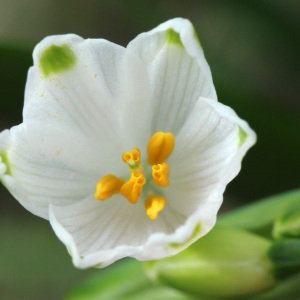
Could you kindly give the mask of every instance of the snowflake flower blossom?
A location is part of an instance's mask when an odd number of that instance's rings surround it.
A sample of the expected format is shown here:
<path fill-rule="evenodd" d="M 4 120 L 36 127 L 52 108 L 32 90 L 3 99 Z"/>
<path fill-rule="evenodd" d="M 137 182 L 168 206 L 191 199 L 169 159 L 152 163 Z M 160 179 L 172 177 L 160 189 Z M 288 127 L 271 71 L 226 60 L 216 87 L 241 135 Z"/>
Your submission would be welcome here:
<path fill-rule="evenodd" d="M 141 260 L 152 260 L 174 255 L 205 234 L 214 226 L 226 184 L 234 178 L 240 169 L 242 158 L 255 141 L 255 135 L 246 122 L 240 119 L 232 109 L 218 102 L 209 67 L 194 29 L 189 21 L 179 18 L 165 22 L 149 32 L 140 34 L 125 48 L 102 39 L 84 39 L 73 34 L 50 36 L 41 41 L 33 52 L 34 65 L 29 69 L 23 114 L 23 123 L 0 133 L 0 179 L 18 201 L 32 213 L 49 220 L 57 236 L 67 247 L 77 267 L 84 268 L 93 266 L 104 267 L 123 257 L 128 256 Z"/>

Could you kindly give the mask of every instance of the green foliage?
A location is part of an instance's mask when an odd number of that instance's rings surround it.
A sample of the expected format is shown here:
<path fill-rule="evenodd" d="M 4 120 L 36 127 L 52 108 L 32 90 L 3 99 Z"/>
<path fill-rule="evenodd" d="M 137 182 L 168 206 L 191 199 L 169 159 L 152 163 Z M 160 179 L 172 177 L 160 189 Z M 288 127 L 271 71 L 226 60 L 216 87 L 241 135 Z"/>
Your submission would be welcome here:
<path fill-rule="evenodd" d="M 296 190 L 262 199 L 258 201 L 243 207 L 226 213 L 221 216 L 218 221 L 218 224 L 222 226 L 227 226 L 247 230 L 264 235 L 268 237 L 272 237 L 272 231 L 273 225 L 275 220 L 283 215 L 286 211 L 290 211 L 294 207 L 299 205 L 300 197 L 300 190 Z"/>
<path fill-rule="evenodd" d="M 291 207 L 289 211 L 288 211 L 275 221 L 272 234 L 273 234 L 274 238 L 278 239 L 291 238 L 300 238 L 300 205 Z"/>
<path fill-rule="evenodd" d="M 288 239 L 274 242 L 269 251 L 269 256 L 273 262 L 276 277 L 280 279 L 287 278 L 291 276 L 291 274 L 298 273 L 300 272 L 300 239 Z"/>
<path fill-rule="evenodd" d="M 100 299 L 111 300 L 137 300 L 141 299 L 146 300 L 160 299 L 171 300 L 187 300 L 192 299 L 187 295 L 183 294 L 180 292 L 168 287 L 151 285 L 144 273 L 142 263 L 132 259 L 125 259 L 116 263 L 108 269 L 99 270 L 96 274 L 92 276 L 74 289 L 66 296 L 65 300 L 96 300 Z"/>
<path fill-rule="evenodd" d="M 267 289 L 275 285 L 276 281 L 273 273 L 271 261 L 268 259 L 267 253 L 271 245 L 269 240 L 242 230 L 216 226 L 205 236 L 177 255 L 160 260 L 146 263 L 147 271 L 148 275 L 154 282 L 158 282 L 199 297 L 203 296 L 210 297 L 219 297 L 230 298 L 258 293 Z"/>

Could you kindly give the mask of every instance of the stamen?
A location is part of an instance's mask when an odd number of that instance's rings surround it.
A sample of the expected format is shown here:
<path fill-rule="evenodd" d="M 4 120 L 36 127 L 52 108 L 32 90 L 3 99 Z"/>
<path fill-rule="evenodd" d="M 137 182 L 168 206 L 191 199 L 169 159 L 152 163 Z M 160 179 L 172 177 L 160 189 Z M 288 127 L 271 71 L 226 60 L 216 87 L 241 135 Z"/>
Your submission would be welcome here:
<path fill-rule="evenodd" d="M 148 216 L 151 221 L 152 219 L 152 221 L 157 219 L 159 213 L 162 211 L 166 204 L 166 201 L 164 197 L 160 196 L 149 195 L 145 201 L 146 213 Z"/>
<path fill-rule="evenodd" d="M 159 186 L 166 187 L 169 185 L 169 172 L 170 174 L 169 165 L 166 163 L 162 163 L 164 164 L 157 164 L 153 166 L 152 167 L 152 174 L 155 184 Z"/>
<path fill-rule="evenodd" d="M 117 193 L 119 193 L 121 188 L 125 182 L 124 180 L 113 175 L 107 175 L 102 178 L 99 181 L 96 186 L 95 199 L 98 200 L 105 200 Z"/>
<path fill-rule="evenodd" d="M 113 175 L 107 175 L 100 179 L 96 186 L 95 199 L 100 200 L 105 200 L 111 197 L 115 194 L 119 193 L 126 198 L 132 204 L 136 204 L 143 191 L 143 187 L 146 183 L 145 172 L 143 167 L 141 164 L 141 154 L 140 149 L 136 148 L 129 152 L 123 153 L 122 158 L 124 162 L 126 162 L 131 172 L 131 177 L 126 183 L 124 180 Z M 148 155 L 148 162 L 152 167 L 152 176 L 155 184 L 160 187 L 169 187 L 169 176 L 170 172 L 169 165 L 165 162 L 172 153 L 175 146 L 175 138 L 173 134 L 169 132 L 157 132 L 149 140 L 147 149 Z M 160 196 L 149 195 L 145 202 L 146 212 L 150 220 L 156 220 L 159 214 L 166 205 L 166 200 L 164 197 Z"/>
<path fill-rule="evenodd" d="M 156 132 L 150 139 L 148 143 L 147 151 L 148 153 L 148 164 L 152 165 L 159 164 L 163 163 L 172 153 L 174 149 L 175 145 L 175 138 L 173 134 L 169 132 Z"/>
<path fill-rule="evenodd" d="M 139 196 L 140 196 L 142 192 L 143 186 L 146 182 L 146 180 L 142 173 L 137 175 L 132 174 L 130 179 L 122 186 L 120 192 L 123 196 L 127 198 L 130 203 L 134 204 L 138 202 Z"/>

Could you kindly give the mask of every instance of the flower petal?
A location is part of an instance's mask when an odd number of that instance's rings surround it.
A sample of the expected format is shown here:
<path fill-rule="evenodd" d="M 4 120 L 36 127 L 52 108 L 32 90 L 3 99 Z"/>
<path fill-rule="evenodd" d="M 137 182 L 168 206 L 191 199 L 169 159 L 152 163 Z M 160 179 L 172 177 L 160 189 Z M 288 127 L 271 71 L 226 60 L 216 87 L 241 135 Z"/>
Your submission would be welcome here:
<path fill-rule="evenodd" d="M 148 108 L 146 104 L 132 109 L 131 102 L 135 97 L 141 98 L 143 94 L 149 95 L 147 77 L 141 61 L 127 49 L 104 40 L 85 40 L 75 35 L 64 35 L 45 38 L 34 50 L 34 66 L 29 70 L 25 96 L 24 122 L 7 133 L 8 138 L 0 137 L 0 144 L 5 142 L 4 153 L 8 157 L 12 172 L 10 177 L 2 176 L 3 182 L 10 181 L 6 185 L 19 201 L 31 212 L 48 219 L 48 203 L 63 205 L 84 198 L 93 191 L 98 180 L 108 173 L 115 172 L 127 174 L 127 169 L 121 159 L 122 153 L 128 150 L 128 144 L 138 146 L 145 138 L 142 131 L 148 127 L 142 125 L 143 119 L 137 118 L 137 122 L 128 122 L 134 114 L 143 115 Z M 129 126 L 134 123 L 136 128 Z"/>
<path fill-rule="evenodd" d="M 167 235 L 173 233 L 183 220 L 180 214 L 173 214 L 164 218 L 159 218 L 154 222 L 150 221 L 146 215 L 143 200 L 133 206 L 120 195 L 116 195 L 106 201 L 102 202 L 97 201 L 91 196 L 81 201 L 65 207 L 51 206 L 49 211 L 51 225 L 59 238 L 67 247 L 73 258 L 73 262 L 77 267 L 84 268 L 101 264 L 101 267 L 105 267 L 118 259 L 128 256 L 135 257 L 142 260 L 151 259 L 157 259 L 169 254 L 169 250 L 165 248 L 167 239 L 163 239 L 160 244 L 155 246 L 158 251 L 152 251 L 153 238 L 157 242 L 157 235 L 161 239 L 162 236 L 167 237 Z M 148 242 L 149 246 L 145 246 Z"/>
<path fill-rule="evenodd" d="M 89 197 L 79 202 L 67 207 L 59 207 L 50 205 L 49 214 L 50 218 L 50 222 L 56 234 L 59 238 L 67 247 L 73 259 L 74 265 L 80 268 L 97 267 L 105 267 L 115 261 L 124 257 L 133 257 L 140 260 L 154 260 L 175 254 L 187 247 L 191 243 L 207 232 L 214 224 L 214 219 L 210 218 L 212 209 L 216 215 L 218 207 L 212 203 L 204 203 L 198 211 L 197 218 L 194 216 L 186 222 L 184 226 L 179 226 L 186 221 L 186 217 L 182 218 L 181 214 L 163 210 L 164 216 L 159 218 L 154 222 L 150 221 L 145 215 L 144 206 L 141 202 L 135 205 L 128 204 L 122 197 L 116 196 L 109 201 L 100 203 Z M 198 223 L 195 227 L 195 218 Z M 200 218 L 204 223 L 199 222 Z"/>
<path fill-rule="evenodd" d="M 63 157 L 57 152 L 52 153 L 52 155 L 45 155 L 49 153 L 41 151 L 37 144 L 30 144 L 28 141 L 28 133 L 23 125 L 14 127 L 9 131 L 5 131 L 0 134 L 0 144 L 5 142 L 5 148 L 1 149 L 2 162 L 6 164 L 6 172 L 1 178 L 4 184 L 19 202 L 26 208 L 33 213 L 44 218 L 48 218 L 48 207 L 49 203 L 54 203 L 64 205 L 77 201 L 88 194 L 96 181 L 91 175 L 81 172 L 74 166 L 65 164 Z M 56 143 L 60 144 L 59 139 Z"/>
<path fill-rule="evenodd" d="M 176 147 L 168 162 L 171 167 L 170 185 L 172 188 L 167 189 L 165 193 L 165 197 L 171 200 L 169 203 L 173 210 L 181 213 L 188 218 L 196 218 L 194 222 L 204 224 L 204 221 L 197 217 L 203 204 L 207 203 L 211 203 L 215 208 L 207 212 L 206 217 L 212 227 L 216 216 L 216 212 L 222 202 L 222 196 L 226 186 L 237 174 L 241 167 L 241 161 L 246 152 L 256 142 L 256 135 L 250 128 L 247 123 L 239 118 L 232 109 L 220 103 L 209 99 L 201 98 L 196 103 L 193 111 L 179 133 L 176 137 L 177 141 Z M 240 146 L 240 127 L 247 137 L 243 144 Z"/>
<path fill-rule="evenodd" d="M 127 116 L 132 120 L 134 116 L 138 120 L 137 116 L 145 116 L 148 109 L 147 105 L 139 105 L 131 106 L 132 100 L 138 103 L 142 100 L 146 102 L 149 92 L 147 75 L 139 58 L 128 50 L 120 46 L 101 39 L 95 40 L 91 39 L 85 40 L 75 35 L 68 35 L 46 37 L 34 50 L 34 66 L 29 72 L 25 96 L 24 121 L 29 125 L 32 120 L 34 127 L 37 121 L 51 125 L 55 123 L 68 127 L 79 134 L 89 137 L 105 137 L 109 143 L 129 139 L 123 136 L 124 129 L 123 115 Z M 53 47 L 66 47 L 76 57 L 76 62 L 70 69 L 44 74 L 43 68 L 44 56 Z M 59 53 L 54 52 L 50 58 L 56 54 L 59 58 Z"/>
<path fill-rule="evenodd" d="M 182 125 L 186 117 L 193 108 L 195 103 L 199 97 L 205 97 L 217 100 L 216 94 L 211 75 L 210 69 L 206 61 L 199 41 L 192 25 L 188 20 L 178 18 L 166 22 L 160 25 L 156 28 L 146 33 L 142 33 L 126 46 L 137 53 L 145 63 L 149 75 L 152 98 L 153 112 L 153 117 L 152 124 L 153 132 L 162 131 L 171 131 L 175 134 Z"/>
<path fill-rule="evenodd" d="M 96 266 L 104 267 L 123 257 L 130 256 L 142 260 L 154 260 L 178 253 L 194 241 L 208 232 L 215 224 L 217 212 L 222 202 L 222 196 L 227 183 L 236 175 L 240 168 L 241 160 L 248 148 L 254 144 L 256 138 L 254 133 L 249 127 L 247 123 L 242 120 L 229 108 L 213 100 L 200 98 L 196 103 L 190 116 L 177 136 L 177 145 L 172 155 L 168 161 L 171 167 L 171 184 L 169 188 L 164 190 L 164 195 L 167 200 L 167 205 L 155 222 L 149 221 L 145 214 L 143 200 L 132 206 L 120 196 L 115 196 L 108 201 L 100 203 L 89 197 L 82 201 L 66 207 L 50 206 L 50 221 L 56 233 L 69 249 L 75 265 L 81 268 Z M 240 127 L 247 137 L 240 146 Z"/>

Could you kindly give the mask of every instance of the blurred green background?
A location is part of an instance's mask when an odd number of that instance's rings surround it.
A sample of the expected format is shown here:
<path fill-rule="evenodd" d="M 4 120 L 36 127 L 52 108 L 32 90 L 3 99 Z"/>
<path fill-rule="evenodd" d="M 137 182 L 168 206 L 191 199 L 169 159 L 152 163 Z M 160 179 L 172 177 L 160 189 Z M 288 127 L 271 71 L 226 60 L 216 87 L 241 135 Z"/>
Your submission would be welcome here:
<path fill-rule="evenodd" d="M 0 0 L 0 130 L 16 125 L 22 121 L 23 96 L 27 70 L 32 63 L 31 54 L 34 46 L 44 37 L 51 34 L 74 33 L 86 38 L 104 38 L 124 46 L 140 32 L 149 30 L 166 20 L 178 16 L 190 19 L 196 28 L 212 72 L 219 99 L 223 103 L 232 106 L 240 116 L 249 122 L 258 135 L 258 144 L 246 155 L 241 173 L 228 187 L 225 194 L 224 210 L 270 195 L 299 187 L 300 169 L 300 133 L 299 66 L 300 0 L 239 0 L 142 0 L 51 0 Z M 32 215 L 23 209 L 1 185 L 0 190 L 0 299 L 61 299 L 70 288 L 96 270 L 81 271 L 74 268 L 64 246 L 58 241 L 47 222 Z"/>

